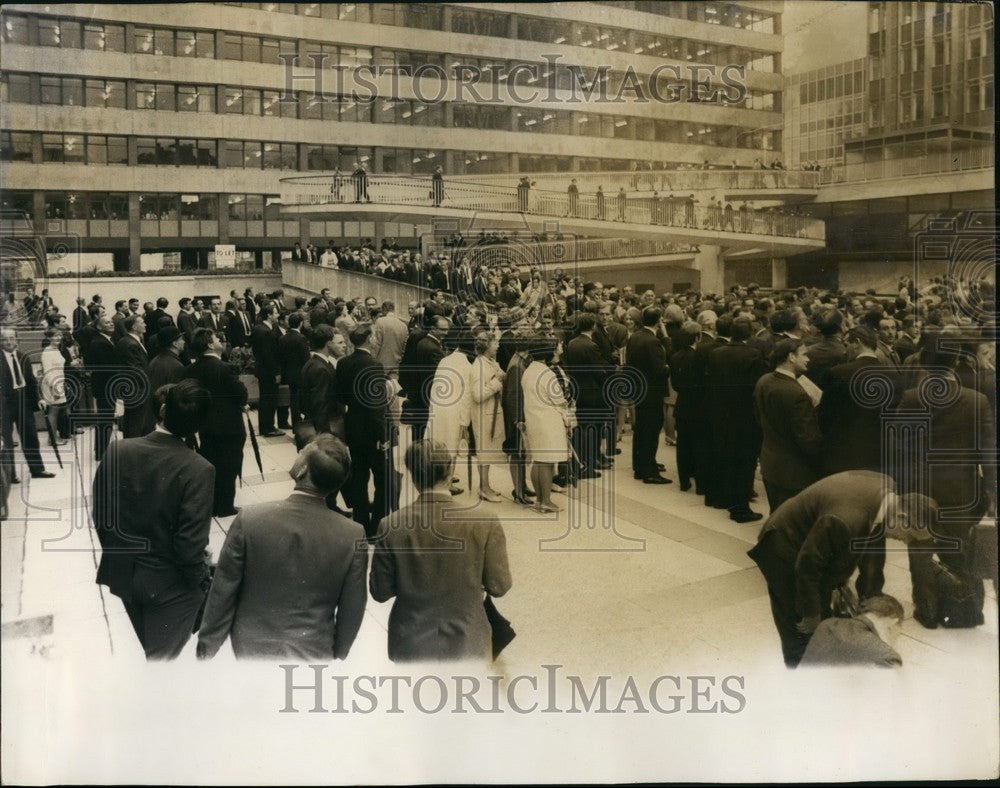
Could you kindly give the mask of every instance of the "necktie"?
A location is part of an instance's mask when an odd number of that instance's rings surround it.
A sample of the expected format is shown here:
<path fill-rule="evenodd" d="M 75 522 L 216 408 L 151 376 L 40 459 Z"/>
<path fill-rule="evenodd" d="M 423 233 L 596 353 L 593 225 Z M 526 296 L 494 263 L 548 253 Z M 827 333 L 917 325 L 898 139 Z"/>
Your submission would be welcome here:
<path fill-rule="evenodd" d="M 250 328 L 249 320 L 245 312 L 240 312 L 244 328 L 246 334 L 249 335 L 251 331 L 251 326 Z"/>
<path fill-rule="evenodd" d="M 18 359 L 16 353 L 11 353 L 9 357 L 13 373 L 13 377 L 14 389 L 17 390 L 24 387 L 24 380 L 21 373 L 20 364 Z"/>

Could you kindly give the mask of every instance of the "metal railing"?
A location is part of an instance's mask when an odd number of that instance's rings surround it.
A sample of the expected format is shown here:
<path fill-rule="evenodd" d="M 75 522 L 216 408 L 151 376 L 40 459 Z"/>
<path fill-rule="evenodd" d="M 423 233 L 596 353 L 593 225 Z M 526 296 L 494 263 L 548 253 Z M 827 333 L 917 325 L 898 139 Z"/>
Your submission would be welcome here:
<path fill-rule="evenodd" d="M 295 176 L 283 179 L 285 184 L 294 187 L 280 196 L 284 205 L 378 204 L 424 206 L 488 212 L 518 213 L 601 222 L 616 222 L 728 233 L 805 238 L 821 241 L 825 239 L 825 226 L 822 220 L 787 215 L 772 211 L 757 211 L 745 205 L 743 210 L 725 210 L 720 202 L 707 207 L 694 198 L 637 197 L 621 190 L 618 194 L 585 194 L 569 195 L 565 192 L 547 191 L 530 186 L 509 186 L 451 181 L 446 181 L 437 195 L 429 178 L 389 176 L 369 176 L 365 179 L 347 178 L 336 179 L 332 176 Z"/>
<path fill-rule="evenodd" d="M 425 254 L 444 254 L 453 258 L 472 255 L 478 260 L 487 258 L 495 252 L 498 260 L 511 260 L 522 266 L 570 264 L 574 262 L 601 260 L 612 261 L 629 258 L 674 255 L 692 255 L 698 250 L 694 246 L 664 241 L 634 238 L 583 239 L 571 235 L 558 240 L 536 240 L 529 238 L 510 238 L 500 242 L 479 243 L 474 239 L 469 239 L 459 247 L 437 239 L 423 246 Z"/>
<path fill-rule="evenodd" d="M 765 169 L 676 169 L 672 170 L 654 170 L 599 172 L 529 173 L 498 176 L 454 176 L 457 181 L 507 185 L 516 185 L 518 178 L 526 176 L 540 188 L 556 191 L 565 191 L 574 178 L 580 192 L 594 192 L 600 185 L 605 191 L 625 188 L 626 192 L 657 191 L 665 195 L 674 192 L 778 190 L 816 190 L 820 182 L 820 173 L 816 171 Z"/>
<path fill-rule="evenodd" d="M 883 160 L 834 166 L 821 172 L 823 185 L 850 182 L 858 182 L 944 173 L 993 168 L 995 158 L 993 148 L 983 148 L 949 153 L 930 154 L 926 156 Z"/>

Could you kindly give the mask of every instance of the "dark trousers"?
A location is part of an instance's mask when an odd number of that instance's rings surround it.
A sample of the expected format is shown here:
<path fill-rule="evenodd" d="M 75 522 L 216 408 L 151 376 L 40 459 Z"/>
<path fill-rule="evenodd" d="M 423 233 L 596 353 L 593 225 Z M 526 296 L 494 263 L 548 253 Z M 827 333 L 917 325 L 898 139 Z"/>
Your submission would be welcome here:
<path fill-rule="evenodd" d="M 242 468 L 244 436 L 200 436 L 199 453 L 215 467 L 215 475 L 213 501 L 213 514 L 217 515 L 232 512 L 234 505 L 236 480 Z"/>
<path fill-rule="evenodd" d="M 427 428 L 427 418 L 422 421 L 416 422 L 411 422 L 411 440 L 415 442 L 423 439 Z"/>
<path fill-rule="evenodd" d="M 716 498 L 720 504 L 731 510 L 744 510 L 749 508 L 749 503 L 753 494 L 753 482 L 757 459 L 757 455 L 725 455 L 717 454 L 719 460 L 715 476 L 716 490 Z"/>
<path fill-rule="evenodd" d="M 123 604 L 148 660 L 171 660 L 178 657 L 189 639 L 200 608 L 205 599 L 205 592 L 178 585 L 155 594 L 134 591 L 132 600 Z"/>
<path fill-rule="evenodd" d="M 601 439 L 605 426 L 605 422 L 597 420 L 594 416 L 587 416 L 586 420 L 581 419 L 577 428 L 572 431 L 573 444 L 579 458 L 583 470 L 593 470 L 598 463 L 603 459 L 601 449 Z"/>
<path fill-rule="evenodd" d="M 608 416 L 603 426 L 603 435 L 605 442 L 604 455 L 609 458 L 613 457 L 617 448 L 617 420 L 616 415 L 613 411 Z"/>
<path fill-rule="evenodd" d="M 348 443 L 352 460 L 351 473 L 344 486 L 345 499 L 352 507 L 354 520 L 363 526 L 369 539 L 375 538 L 381 519 L 389 513 L 391 502 L 395 497 L 389 487 L 390 483 L 396 484 L 391 452 L 377 450 L 375 443 L 370 441 Z M 374 477 L 374 499 L 369 498 L 369 480 Z"/>
<path fill-rule="evenodd" d="M 632 465 L 634 473 L 643 478 L 658 474 L 656 459 L 659 437 L 664 421 L 662 402 L 657 397 L 652 402 L 648 401 L 636 406 L 635 410 L 636 420 L 632 451 Z"/>
<path fill-rule="evenodd" d="M 114 425 L 114 402 L 100 396 L 95 396 L 96 404 L 96 410 L 94 444 L 95 459 L 98 461 L 102 460 L 111 439 Z"/>
<path fill-rule="evenodd" d="M 258 378 L 259 386 L 258 420 L 259 432 L 264 434 L 276 431 L 275 420 L 278 392 L 278 386 L 272 375 L 267 378 Z"/>
<path fill-rule="evenodd" d="M 302 418 L 301 411 L 300 390 L 299 386 L 290 384 L 289 389 L 290 415 L 291 425 L 293 428 L 298 425 Z"/>
<path fill-rule="evenodd" d="M 686 421 L 676 420 L 676 458 L 679 478 L 682 484 L 690 483 L 691 478 L 697 478 L 696 451 L 693 429 Z"/>
<path fill-rule="evenodd" d="M 797 667 L 804 653 L 810 636 L 799 632 L 797 626 L 802 617 L 797 605 L 797 587 L 795 569 L 798 551 L 780 532 L 771 531 L 747 554 L 756 562 L 767 583 L 772 614 L 780 639 L 784 661 L 787 667 Z M 829 616 L 830 591 L 820 591 L 823 595 L 822 604 L 824 618 Z"/>
<path fill-rule="evenodd" d="M 798 494 L 802 490 L 796 489 L 792 489 L 776 485 L 764 479 L 764 484 L 770 510 L 772 513 L 783 503 Z"/>
<path fill-rule="evenodd" d="M 20 393 L 16 392 L 12 397 L 4 399 L 0 411 L 0 425 L 4 447 L 5 461 L 9 468 L 13 466 L 13 426 L 16 424 L 24 457 L 31 473 L 43 472 L 45 468 L 41 457 L 38 438 L 34 420 L 34 412 L 29 408 L 22 389 Z"/>

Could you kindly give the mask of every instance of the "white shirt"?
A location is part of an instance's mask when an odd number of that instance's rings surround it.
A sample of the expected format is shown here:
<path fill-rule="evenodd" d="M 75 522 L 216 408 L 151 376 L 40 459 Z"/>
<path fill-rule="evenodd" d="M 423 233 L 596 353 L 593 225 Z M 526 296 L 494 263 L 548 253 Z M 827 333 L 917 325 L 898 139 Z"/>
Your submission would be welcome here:
<path fill-rule="evenodd" d="M 4 355 L 6 359 L 11 376 L 12 386 L 13 390 L 19 390 L 25 386 L 24 374 L 13 352 L 4 350 Z"/>

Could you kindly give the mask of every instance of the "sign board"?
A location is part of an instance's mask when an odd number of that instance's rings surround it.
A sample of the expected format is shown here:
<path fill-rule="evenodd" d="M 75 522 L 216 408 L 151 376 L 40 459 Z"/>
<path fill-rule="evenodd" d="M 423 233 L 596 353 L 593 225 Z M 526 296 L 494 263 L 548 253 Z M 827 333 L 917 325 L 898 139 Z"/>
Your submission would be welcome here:
<path fill-rule="evenodd" d="M 235 245 L 227 244 L 216 244 L 214 248 L 215 258 L 215 268 L 235 268 L 236 262 L 236 249 Z"/>

